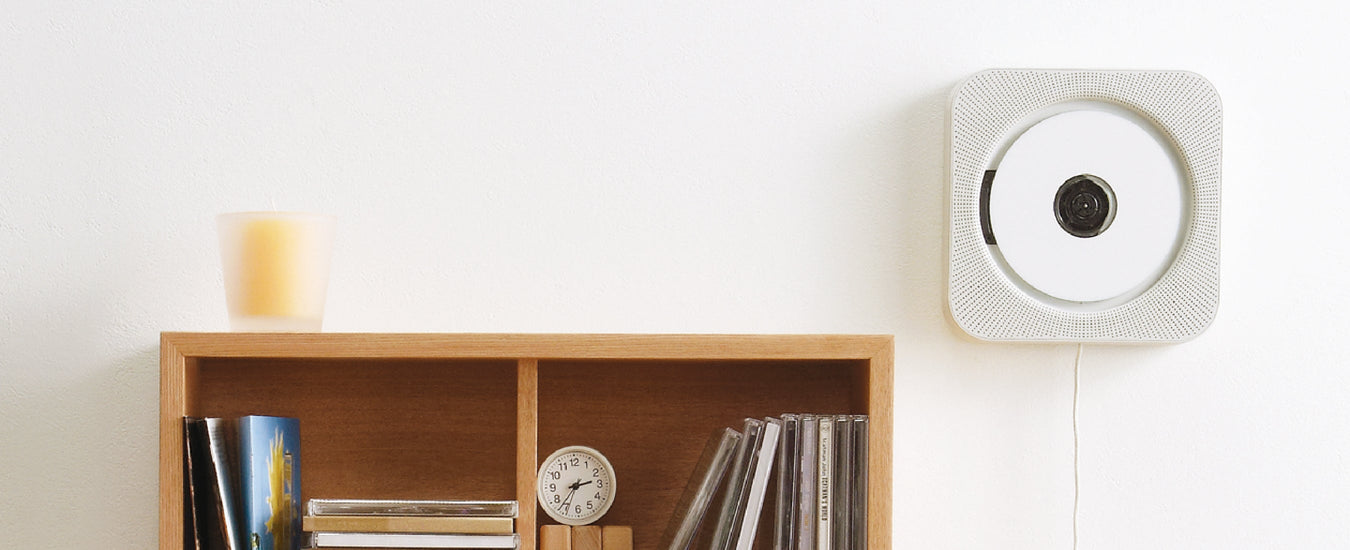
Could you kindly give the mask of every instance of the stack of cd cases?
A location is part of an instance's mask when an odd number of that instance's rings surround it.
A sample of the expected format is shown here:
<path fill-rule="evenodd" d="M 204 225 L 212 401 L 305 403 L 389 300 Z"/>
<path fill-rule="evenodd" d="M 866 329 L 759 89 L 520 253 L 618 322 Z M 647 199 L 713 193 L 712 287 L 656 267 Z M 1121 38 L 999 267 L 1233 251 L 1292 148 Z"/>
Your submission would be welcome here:
<path fill-rule="evenodd" d="M 518 513 L 518 502 L 514 500 L 489 501 L 485 500 L 375 500 L 353 499 L 310 499 L 308 503 L 308 513 L 303 519 L 304 530 L 310 533 L 310 548 L 364 548 L 377 549 L 400 548 L 442 548 L 514 550 L 520 547 L 520 537 L 515 531 L 514 520 Z"/>
<path fill-rule="evenodd" d="M 868 417 L 864 415 L 786 414 L 776 418 L 746 418 L 740 429 L 718 428 L 710 437 L 670 521 L 660 547 L 664 550 L 687 550 L 694 547 L 716 550 L 750 550 L 758 536 L 772 537 L 774 550 L 851 550 L 867 548 L 867 505 Z M 772 517 L 773 525 L 759 529 L 761 517 Z M 767 507 L 770 514 L 760 513 Z"/>

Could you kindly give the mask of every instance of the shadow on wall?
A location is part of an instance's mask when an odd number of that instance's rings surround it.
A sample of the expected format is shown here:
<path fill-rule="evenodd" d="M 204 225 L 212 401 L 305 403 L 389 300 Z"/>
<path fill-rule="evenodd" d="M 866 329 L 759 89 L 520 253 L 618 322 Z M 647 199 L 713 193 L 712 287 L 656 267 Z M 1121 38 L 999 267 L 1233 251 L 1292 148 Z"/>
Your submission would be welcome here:
<path fill-rule="evenodd" d="M 952 320 L 946 303 L 947 215 L 946 143 L 948 96 L 956 80 L 950 86 L 929 90 L 904 108 L 897 123 L 900 130 L 894 176 L 899 194 L 900 211 L 892 213 L 898 218 L 896 260 L 899 267 L 899 290 L 894 307 L 908 318 L 903 325 L 922 330 L 913 336 L 925 339 L 961 333 Z"/>

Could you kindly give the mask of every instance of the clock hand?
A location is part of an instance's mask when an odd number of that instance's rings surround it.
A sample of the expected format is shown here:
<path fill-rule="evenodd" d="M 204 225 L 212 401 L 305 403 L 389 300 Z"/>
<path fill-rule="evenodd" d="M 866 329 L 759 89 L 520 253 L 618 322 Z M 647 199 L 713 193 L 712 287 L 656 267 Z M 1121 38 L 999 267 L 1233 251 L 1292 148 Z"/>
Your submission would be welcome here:
<path fill-rule="evenodd" d="M 560 505 L 559 510 L 564 511 L 571 504 L 571 500 L 580 487 L 593 482 L 591 481 L 582 482 L 579 479 L 568 486 L 570 490 L 567 496 Z"/>
<path fill-rule="evenodd" d="M 569 486 L 569 491 L 566 497 L 562 501 L 559 508 L 560 511 L 565 511 L 570 504 L 571 500 L 579 488 L 580 484 L 575 482 Z"/>
<path fill-rule="evenodd" d="M 580 479 L 567 486 L 569 488 L 569 492 L 563 502 L 564 507 L 568 503 L 575 493 L 580 487 Z"/>

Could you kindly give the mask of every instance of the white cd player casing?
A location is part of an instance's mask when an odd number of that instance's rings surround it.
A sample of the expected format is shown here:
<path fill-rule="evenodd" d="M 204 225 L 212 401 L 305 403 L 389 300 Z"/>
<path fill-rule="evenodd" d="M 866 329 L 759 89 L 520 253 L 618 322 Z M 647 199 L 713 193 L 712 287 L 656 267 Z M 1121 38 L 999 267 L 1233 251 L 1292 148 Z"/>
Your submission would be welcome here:
<path fill-rule="evenodd" d="M 981 340 L 1028 342 L 1097 342 L 1166 343 L 1187 341 L 1205 331 L 1216 317 L 1219 301 L 1222 108 L 1218 92 L 1205 78 L 1187 71 L 1143 71 L 992 69 L 970 76 L 951 92 L 948 140 L 949 222 L 948 304 L 954 321 L 965 332 Z M 1082 111 L 1104 113 L 1138 122 L 1175 161 L 1174 188 L 1147 192 L 1176 194 L 1180 209 L 1175 237 L 1160 245 L 1154 239 L 1145 246 L 1166 246 L 1162 262 L 1134 287 L 1088 300 L 1065 299 L 1032 284 L 1008 262 L 997 242 L 1000 227 L 990 220 L 990 197 L 999 184 L 998 167 L 1011 147 L 1032 128 L 1054 116 Z M 1054 187 L 1061 181 L 1053 178 L 1048 196 L 1036 195 L 1025 213 L 1035 223 L 1050 223 L 1056 215 Z M 1040 256 L 1075 261 L 1065 244 L 1075 238 L 1061 235 L 1019 246 L 1047 247 Z M 1137 197 L 1116 206 L 1124 216 L 1141 202 Z M 1005 208 L 1003 224 L 1009 237 L 1015 233 Z M 1062 174 L 1065 189 L 1077 174 Z M 1112 182 L 1117 194 L 1130 182 Z M 1061 213 L 1073 210 L 1066 198 Z M 1128 164 L 1130 158 L 1112 159 Z"/>

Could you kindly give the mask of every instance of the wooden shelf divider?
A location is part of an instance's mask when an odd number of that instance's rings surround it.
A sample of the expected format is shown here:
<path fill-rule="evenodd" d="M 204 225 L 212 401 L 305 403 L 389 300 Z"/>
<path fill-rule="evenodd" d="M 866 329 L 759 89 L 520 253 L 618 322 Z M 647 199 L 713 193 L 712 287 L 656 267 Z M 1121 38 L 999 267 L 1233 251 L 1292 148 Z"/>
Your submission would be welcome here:
<path fill-rule="evenodd" d="M 519 359 L 517 373 L 517 427 L 516 497 L 519 503 L 519 516 L 516 524 L 532 526 L 536 524 L 536 493 L 535 489 L 538 464 L 537 434 L 538 422 L 538 361 L 534 359 Z M 519 531 L 522 549 L 533 549 L 536 545 L 537 528 Z"/>

